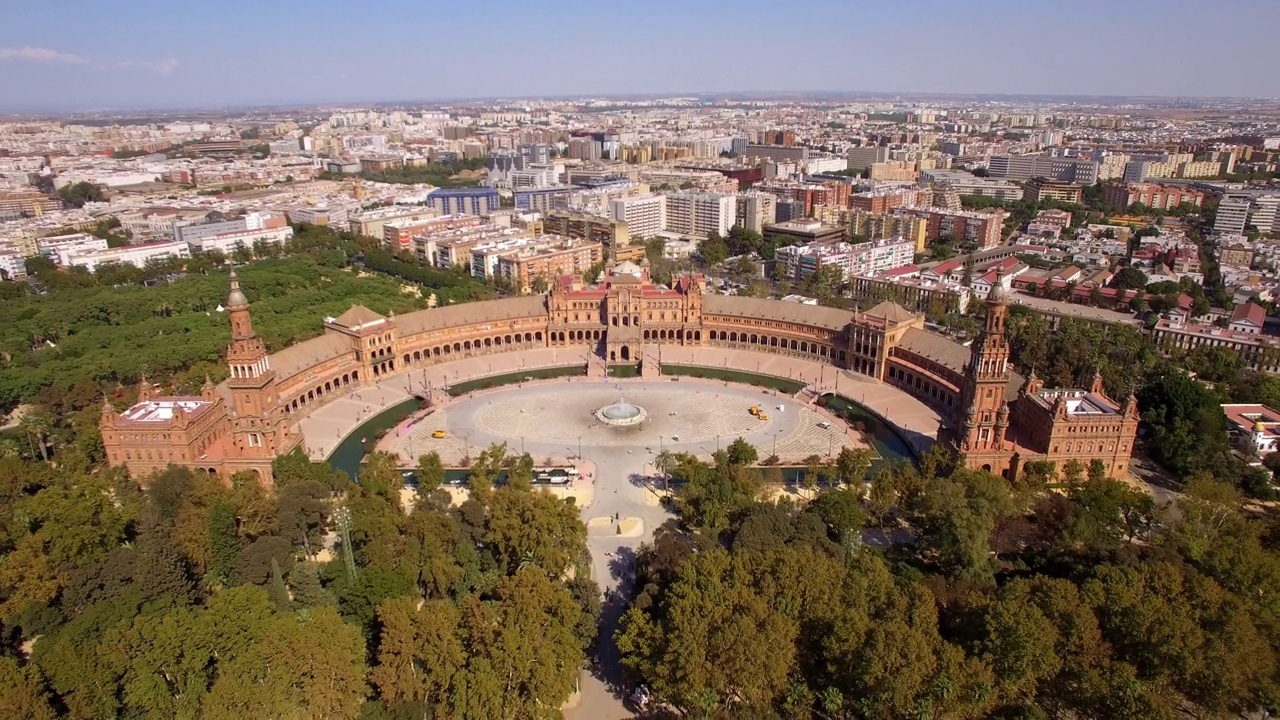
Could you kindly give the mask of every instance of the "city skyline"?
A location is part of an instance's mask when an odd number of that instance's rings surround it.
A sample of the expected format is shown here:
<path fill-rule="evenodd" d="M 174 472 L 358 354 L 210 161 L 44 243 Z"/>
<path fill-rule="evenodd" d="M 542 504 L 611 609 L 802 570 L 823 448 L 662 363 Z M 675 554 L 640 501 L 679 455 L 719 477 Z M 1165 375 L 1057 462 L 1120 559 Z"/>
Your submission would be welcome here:
<path fill-rule="evenodd" d="M 518 4 L 503 0 L 435 8 L 429 16 L 402 2 L 381 2 L 357 12 L 329 0 L 302 6 L 277 4 L 264 8 L 234 2 L 219 17 L 200 17 L 188 9 L 141 1 L 124 8 L 72 1 L 57 15 L 17 7 L 0 33 L 0 111 L 15 112 L 427 101 L 473 98 L 664 94 L 787 93 L 869 93 L 1185 97 L 1280 97 L 1280 79 L 1267 73 L 1266 30 L 1275 14 L 1271 6 L 1138 0 L 1120 7 L 1092 0 L 1073 6 L 1075 18 L 1092 18 L 1086 26 L 1059 17 L 1058 8 L 1000 1 L 945 3 L 929 0 L 873 5 L 804 0 L 786 6 L 791 26 L 774 23 L 778 7 L 760 2 L 678 5 L 668 0 L 601 11 L 587 3 Z M 1200 46 L 1206 17 L 1232 30 L 1232 64 L 1206 63 L 1186 50 Z"/>

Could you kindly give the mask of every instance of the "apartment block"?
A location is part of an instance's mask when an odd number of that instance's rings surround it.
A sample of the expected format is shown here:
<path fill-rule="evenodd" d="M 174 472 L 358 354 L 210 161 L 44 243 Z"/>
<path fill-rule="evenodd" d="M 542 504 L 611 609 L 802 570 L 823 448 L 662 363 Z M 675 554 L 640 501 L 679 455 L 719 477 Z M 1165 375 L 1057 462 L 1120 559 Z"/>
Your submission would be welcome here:
<path fill-rule="evenodd" d="M 475 227 L 487 224 L 481 217 L 473 215 L 445 215 L 426 219 L 395 220 L 384 223 L 382 239 L 384 247 L 393 252 L 411 252 L 413 248 L 413 240 L 414 236 L 429 235 L 436 232 Z"/>
<path fill-rule="evenodd" d="M 927 243 L 932 243 L 943 237 L 958 237 L 962 242 L 972 244 L 978 250 L 984 250 L 996 247 L 1002 242 L 1004 221 L 1010 214 L 1006 211 L 993 209 L 985 211 L 953 211 L 937 209 L 917 208 L 910 211 L 926 219 L 928 224 L 926 238 Z"/>
<path fill-rule="evenodd" d="M 1098 163 L 1085 159 L 1032 155 L 1017 156 L 1009 155 L 992 155 L 988 167 L 989 176 L 1024 181 L 1037 177 L 1042 177 L 1056 181 L 1086 185 L 1093 185 L 1098 180 Z"/>
<path fill-rule="evenodd" d="M 870 179 L 880 181 L 913 181 L 917 179 L 919 172 L 917 162 L 909 160 L 892 160 L 873 164 L 868 170 Z"/>
<path fill-rule="evenodd" d="M 493 275 L 509 282 L 522 293 L 544 290 L 534 285 L 550 284 L 554 278 L 567 274 L 578 276 L 603 259 L 605 250 L 601 243 L 550 236 L 544 236 L 554 239 L 546 243 L 539 243 L 544 238 L 536 238 L 533 243 L 498 255 Z"/>
<path fill-rule="evenodd" d="M 736 207 L 735 195 L 726 194 L 689 193 L 675 193 L 667 196 L 667 225 L 666 230 L 686 235 L 704 237 L 711 233 L 725 235 L 734 226 Z"/>
<path fill-rule="evenodd" d="M 919 190 L 914 187 L 888 187 L 854 194 L 850 196 L 849 205 L 852 209 L 872 213 L 886 213 L 895 208 L 911 206 L 918 204 Z"/>
<path fill-rule="evenodd" d="M 921 170 L 919 179 L 923 182 L 932 182 L 952 189 L 960 195 L 973 195 L 993 198 L 1005 202 L 1013 202 L 1023 199 L 1023 187 L 1006 179 L 981 178 L 964 171 L 947 169 Z"/>
<path fill-rule="evenodd" d="M 556 207 L 566 207 L 573 188 L 566 185 L 545 188 L 520 190 L 513 192 L 516 209 L 527 212 L 540 212 L 545 213 Z"/>
<path fill-rule="evenodd" d="M 149 261 L 172 258 L 190 258 L 190 249 L 186 242 L 172 241 L 138 245 L 132 245 L 111 249 L 78 252 L 67 256 L 66 265 L 72 267 L 83 267 L 92 273 L 104 264 L 126 264 L 143 268 Z"/>
<path fill-rule="evenodd" d="M 860 275 L 873 275 L 909 265 L 914 260 L 915 248 L 914 243 L 901 237 L 855 244 L 841 241 L 826 241 L 778 248 L 776 256 L 777 263 L 784 268 L 788 278 L 802 279 L 824 267 L 835 266 L 840 268 L 844 278 Z"/>
<path fill-rule="evenodd" d="M 927 218 L 907 212 L 875 213 L 855 209 L 851 214 L 849 228 L 851 234 L 862 236 L 870 240 L 877 240 L 896 237 L 903 237 L 911 240 L 916 245 L 916 252 L 924 252 L 929 238 L 929 223 Z"/>
<path fill-rule="evenodd" d="M 1252 198 L 1246 195 L 1235 195 L 1229 193 L 1220 201 L 1215 218 L 1214 232 L 1220 234 L 1244 235 L 1249 218 L 1249 213 L 1252 206 Z"/>
<path fill-rule="evenodd" d="M 1024 183 L 1024 191 L 1026 196 L 1035 201 L 1039 202 L 1049 199 L 1061 202 L 1079 204 L 1083 201 L 1083 186 L 1075 183 L 1055 181 L 1042 177 L 1036 177 Z"/>
<path fill-rule="evenodd" d="M 47 195 L 35 190 L 0 191 L 0 213 L 9 212 L 15 212 L 38 216 L 50 212 L 55 212 L 63 209 L 63 202 L 59 197 Z"/>
<path fill-rule="evenodd" d="M 87 233 L 72 233 L 72 234 L 44 237 L 37 240 L 37 249 L 39 254 L 54 261 L 61 266 L 67 266 L 69 257 L 85 252 L 105 251 L 109 248 L 106 240 Z"/>
<path fill-rule="evenodd" d="M 499 193 L 494 188 L 440 188 L 428 194 L 427 201 L 441 215 L 458 214 L 486 215 L 500 207 Z"/>
<path fill-rule="evenodd" d="M 393 206 L 373 209 L 350 214 L 349 219 L 349 228 L 352 233 L 357 235 L 375 238 L 382 238 L 385 234 L 383 230 L 385 223 L 393 221 L 424 221 L 441 216 L 441 212 L 432 208 L 427 208 L 416 206 Z"/>
<path fill-rule="evenodd" d="M 282 246 L 294 235 L 293 228 L 287 226 L 276 228 L 248 229 L 203 236 L 186 242 L 191 253 L 217 251 L 225 254 L 230 253 L 241 247 L 253 250 L 261 245 Z"/>
<path fill-rule="evenodd" d="M 1123 209 L 1135 204 L 1141 204 L 1153 208 L 1164 210 L 1172 210 L 1185 202 L 1198 207 L 1202 205 L 1206 196 L 1206 192 L 1178 185 L 1140 182 L 1105 186 L 1102 193 L 1104 201 L 1119 208 Z"/>
<path fill-rule="evenodd" d="M 889 159 L 889 148 L 876 146 L 850 148 L 847 152 L 846 157 L 848 169 L 861 171 L 869 168 L 874 164 L 884 162 Z"/>
<path fill-rule="evenodd" d="M 7 281 L 16 281 L 25 279 L 27 275 L 24 256 L 21 252 L 8 246 L 0 246 L 0 279 Z"/>
<path fill-rule="evenodd" d="M 736 195 L 735 206 L 736 224 L 747 230 L 762 234 L 766 225 L 774 223 L 776 219 L 775 196 L 769 193 L 753 191 Z"/>
<path fill-rule="evenodd" d="M 845 231 L 839 226 L 825 225 L 815 220 L 802 219 L 788 221 L 766 225 L 762 234 L 766 243 L 781 237 L 789 238 L 796 244 L 822 243 L 836 241 L 841 241 L 846 239 Z"/>
<path fill-rule="evenodd" d="M 627 223 L 610 218 L 592 214 L 562 210 L 552 210 L 545 216 L 543 224 L 544 232 L 573 239 L 579 239 L 599 243 L 611 251 L 630 245 L 631 231 Z"/>
<path fill-rule="evenodd" d="M 414 237 L 414 254 L 428 264 L 443 268 L 465 267 L 471 269 L 473 264 L 472 251 L 476 247 L 493 245 L 534 237 L 534 233 L 530 229 L 512 228 L 489 224 L 475 227 L 440 232 Z"/>
<path fill-rule="evenodd" d="M 611 201 L 611 216 L 613 220 L 625 223 L 629 236 L 636 238 L 650 238 L 665 230 L 667 223 L 667 200 L 665 195 L 648 195 L 631 198 L 619 198 Z"/>
<path fill-rule="evenodd" d="M 888 300 L 919 313 L 939 314 L 946 313 L 966 313 L 972 296 L 972 291 L 960 283 L 947 280 L 930 280 L 901 272 L 913 269 L 905 267 L 898 272 L 892 271 L 875 275 L 855 275 L 848 279 L 849 294 L 852 299 L 862 302 L 878 303 Z"/>

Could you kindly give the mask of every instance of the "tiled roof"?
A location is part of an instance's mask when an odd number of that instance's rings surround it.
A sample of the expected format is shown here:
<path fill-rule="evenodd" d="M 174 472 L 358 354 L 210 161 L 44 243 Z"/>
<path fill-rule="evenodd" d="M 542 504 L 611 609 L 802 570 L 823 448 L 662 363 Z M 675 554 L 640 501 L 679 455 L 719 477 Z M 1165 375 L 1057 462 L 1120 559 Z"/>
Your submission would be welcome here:
<path fill-rule="evenodd" d="M 342 334 L 331 331 L 318 337 L 295 344 L 271 355 L 271 366 L 279 378 L 285 379 L 316 365 L 353 351 L 352 339 Z"/>
<path fill-rule="evenodd" d="M 521 318 L 546 316 L 546 298 L 542 295 L 532 295 L 444 306 L 396 316 L 396 324 L 402 337 L 415 335 L 437 329 L 489 322 L 496 323 Z"/>
<path fill-rule="evenodd" d="M 963 372 L 963 368 L 969 357 L 968 348 L 946 337 L 919 328 L 910 328 L 905 331 L 899 344 L 903 349 L 932 360 L 958 373 Z"/>
<path fill-rule="evenodd" d="M 1231 322 L 1234 323 L 1245 321 L 1251 322 L 1260 328 L 1265 324 L 1266 318 L 1266 312 L 1263 307 L 1255 303 L 1250 302 L 1236 307 L 1231 318 Z"/>
<path fill-rule="evenodd" d="M 821 306 L 805 305 L 768 299 L 714 294 L 704 295 L 703 304 L 704 314 L 746 316 L 770 320 L 803 324 L 835 330 L 845 329 L 852 320 L 853 314 L 849 311 Z"/>
<path fill-rule="evenodd" d="M 936 362 L 953 371 L 962 375 L 970 354 L 969 348 L 945 336 L 916 328 L 909 328 L 904 333 L 898 347 Z M 1006 399 L 1012 401 L 1026 380 L 1018 373 L 1010 372 L 1005 391 Z"/>
<path fill-rule="evenodd" d="M 889 324 L 895 324 L 914 320 L 917 316 L 898 304 L 890 301 L 883 301 L 862 314 L 883 319 Z"/>
<path fill-rule="evenodd" d="M 384 317 L 361 305 L 355 305 L 335 319 L 334 323 L 350 329 L 353 329 L 385 319 Z"/>

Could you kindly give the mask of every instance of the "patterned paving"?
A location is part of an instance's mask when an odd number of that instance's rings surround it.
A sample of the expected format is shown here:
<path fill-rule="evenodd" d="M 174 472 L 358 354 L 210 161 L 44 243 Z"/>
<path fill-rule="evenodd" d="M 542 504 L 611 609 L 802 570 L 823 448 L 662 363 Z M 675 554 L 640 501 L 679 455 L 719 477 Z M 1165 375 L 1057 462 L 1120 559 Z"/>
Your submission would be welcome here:
<path fill-rule="evenodd" d="M 433 449 L 448 459 L 476 453 L 475 444 L 504 439 L 513 451 L 522 445 L 545 453 L 547 448 L 573 448 L 580 442 L 586 447 L 658 447 L 707 454 L 741 436 L 754 443 L 766 457 L 776 451 L 783 458 L 799 459 L 814 454 L 838 453 L 842 446 L 868 447 L 859 437 L 847 434 L 842 423 L 832 422 L 827 429 L 818 424 L 829 419 L 785 396 L 776 396 L 751 389 L 708 382 L 686 381 L 553 382 L 484 393 L 441 409 L 403 430 L 390 444 L 407 457 Z M 648 420 L 638 427 L 618 428 L 602 425 L 592 414 L 595 409 L 617 401 L 620 396 L 648 411 Z M 770 418 L 762 422 L 747 411 L 753 405 L 759 405 Z M 430 438 L 435 430 L 445 430 L 445 439 Z"/>

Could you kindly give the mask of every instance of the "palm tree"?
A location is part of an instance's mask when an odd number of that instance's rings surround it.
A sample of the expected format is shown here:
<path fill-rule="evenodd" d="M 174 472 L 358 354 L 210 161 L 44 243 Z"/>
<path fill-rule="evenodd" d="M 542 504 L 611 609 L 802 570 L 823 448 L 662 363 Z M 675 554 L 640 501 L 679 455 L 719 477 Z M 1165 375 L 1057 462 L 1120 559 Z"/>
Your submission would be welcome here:
<path fill-rule="evenodd" d="M 23 415 L 19 422 L 20 427 L 26 432 L 32 450 L 33 458 L 37 453 L 36 448 L 38 444 L 38 454 L 42 460 L 48 461 L 48 446 L 46 442 L 46 435 L 52 424 L 51 418 L 46 414 L 40 411 L 28 409 Z"/>
<path fill-rule="evenodd" d="M 655 469 L 662 473 L 664 481 L 664 491 L 669 491 L 669 474 L 675 463 L 675 455 L 669 451 L 665 449 L 656 454 L 653 462 Z"/>

